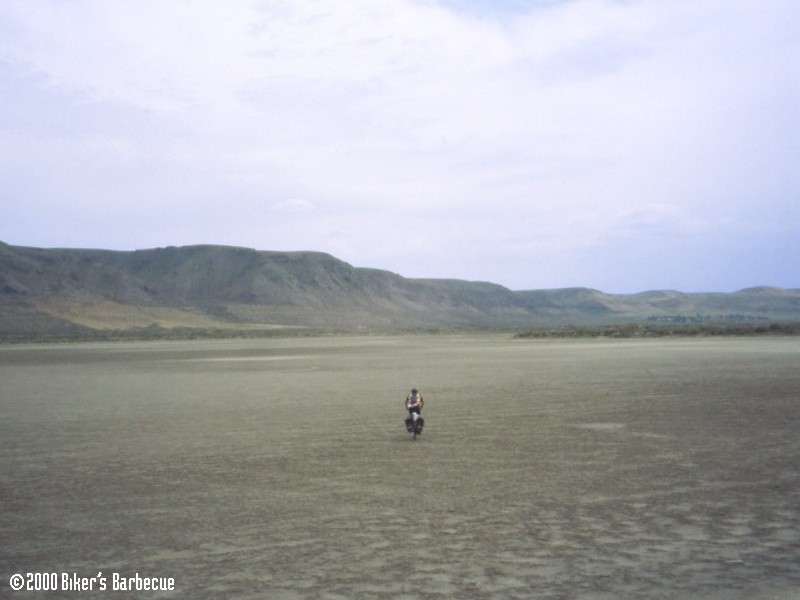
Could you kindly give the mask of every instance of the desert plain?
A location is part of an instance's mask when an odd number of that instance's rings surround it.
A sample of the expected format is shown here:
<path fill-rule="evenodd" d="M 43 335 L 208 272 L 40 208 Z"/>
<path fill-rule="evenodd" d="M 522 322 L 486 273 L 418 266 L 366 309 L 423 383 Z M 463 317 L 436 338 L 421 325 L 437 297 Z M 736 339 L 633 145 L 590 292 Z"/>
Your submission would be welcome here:
<path fill-rule="evenodd" d="M 0 595 L 4 598 L 335 598 L 748 599 L 800 599 L 800 337 L 606 340 L 533 340 L 488 334 L 311 337 L 236 340 L 0 345 Z M 30 572 L 109 577 L 106 591 L 12 591 L 11 576 Z M 414 385 L 425 397 L 425 432 L 414 442 L 403 427 L 403 398 Z M 174 591 L 110 591 L 113 575 L 174 578 Z"/>

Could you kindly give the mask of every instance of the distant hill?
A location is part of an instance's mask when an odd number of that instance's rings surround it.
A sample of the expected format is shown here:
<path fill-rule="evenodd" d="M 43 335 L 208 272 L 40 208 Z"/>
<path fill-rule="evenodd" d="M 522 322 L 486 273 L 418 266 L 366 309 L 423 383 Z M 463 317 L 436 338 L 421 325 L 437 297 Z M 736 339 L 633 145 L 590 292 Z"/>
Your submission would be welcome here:
<path fill-rule="evenodd" d="M 629 295 L 613 295 L 586 288 L 516 291 L 492 283 L 442 279 L 409 279 L 387 271 L 354 267 L 327 254 L 315 252 L 272 252 L 233 247 L 205 245 L 161 248 L 126 252 L 82 249 L 46 249 L 12 246 L 0 242 L 0 339 L 87 334 L 94 332 L 143 328 L 216 330 L 303 327 L 330 329 L 394 329 L 470 327 L 532 327 L 570 324 L 597 325 L 648 321 L 652 323 L 800 321 L 800 290 L 753 288 L 733 293 L 688 294 L 674 291 L 652 291 Z"/>

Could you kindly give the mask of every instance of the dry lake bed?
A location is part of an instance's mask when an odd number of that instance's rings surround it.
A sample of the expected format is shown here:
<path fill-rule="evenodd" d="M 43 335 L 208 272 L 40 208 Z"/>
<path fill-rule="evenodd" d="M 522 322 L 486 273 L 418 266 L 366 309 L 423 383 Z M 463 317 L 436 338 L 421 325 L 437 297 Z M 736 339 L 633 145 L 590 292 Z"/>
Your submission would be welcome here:
<path fill-rule="evenodd" d="M 0 346 L 0 598 L 460 598 L 789 600 L 800 597 L 800 338 L 609 340 L 516 340 L 507 335 L 447 335 Z M 416 442 L 404 430 L 402 401 L 412 386 L 419 387 L 426 400 L 426 430 Z M 125 590 L 118 586 L 166 585 L 172 577 L 173 591 Z"/>

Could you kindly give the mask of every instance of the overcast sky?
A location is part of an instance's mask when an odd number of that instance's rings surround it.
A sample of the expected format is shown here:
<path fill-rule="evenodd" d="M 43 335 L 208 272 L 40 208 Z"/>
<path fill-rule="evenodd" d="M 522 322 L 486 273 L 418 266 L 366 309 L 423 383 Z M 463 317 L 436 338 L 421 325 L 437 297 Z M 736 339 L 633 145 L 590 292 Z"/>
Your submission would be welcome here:
<path fill-rule="evenodd" d="M 14 245 L 130 249 L 210 243 L 274 250 L 323 250 L 356 266 L 383 268 L 405 276 L 489 280 L 518 290 L 586 286 L 616 293 L 668 288 L 686 291 L 731 291 L 760 284 L 800 289 L 800 3 L 796 0 L 313 0 L 1 0 L 0 9 L 0 240 Z"/>

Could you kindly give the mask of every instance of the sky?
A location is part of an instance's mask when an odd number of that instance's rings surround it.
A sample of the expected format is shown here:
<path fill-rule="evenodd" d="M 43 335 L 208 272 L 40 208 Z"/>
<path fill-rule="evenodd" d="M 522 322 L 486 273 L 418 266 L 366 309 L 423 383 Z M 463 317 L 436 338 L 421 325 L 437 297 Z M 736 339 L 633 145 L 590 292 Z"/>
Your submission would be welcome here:
<path fill-rule="evenodd" d="M 760 285 L 800 289 L 800 3 L 795 0 L 299 0 L 0 0 L 0 241 L 18 246 L 131 249 L 215 243 L 266 250 L 327 252 L 355 266 L 385 269 L 406 276 L 490 281 L 517 290 L 585 286 L 616 294 L 661 289 L 729 292 Z"/>

